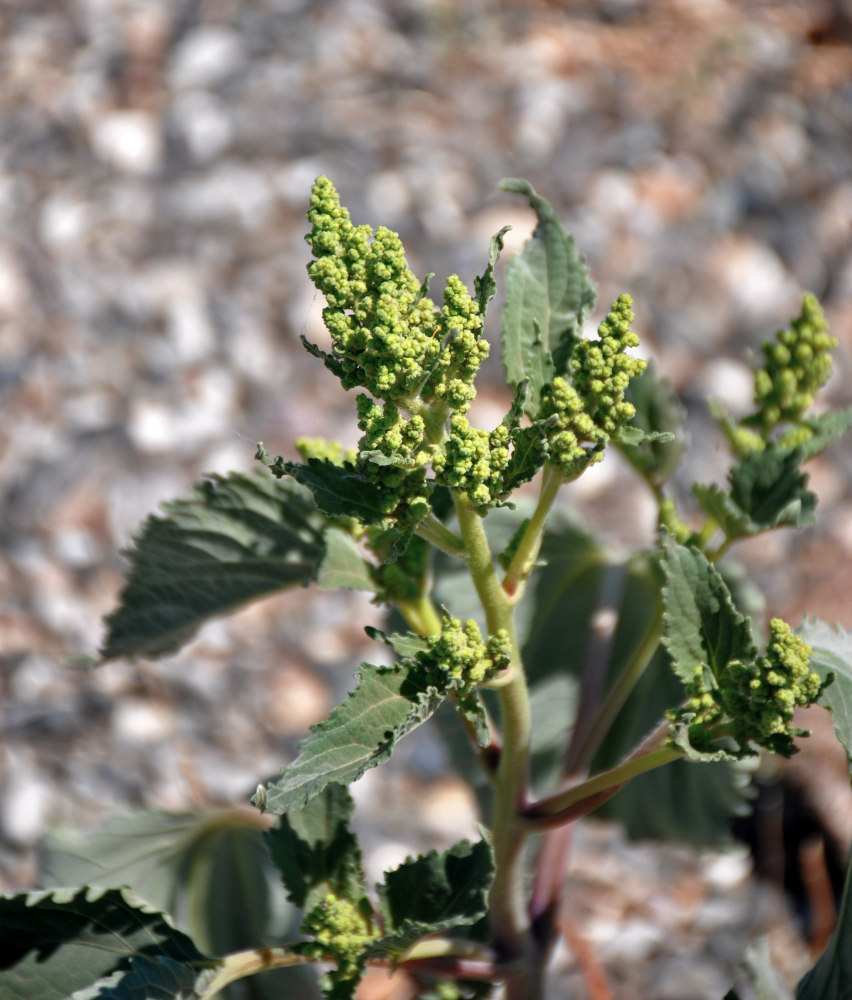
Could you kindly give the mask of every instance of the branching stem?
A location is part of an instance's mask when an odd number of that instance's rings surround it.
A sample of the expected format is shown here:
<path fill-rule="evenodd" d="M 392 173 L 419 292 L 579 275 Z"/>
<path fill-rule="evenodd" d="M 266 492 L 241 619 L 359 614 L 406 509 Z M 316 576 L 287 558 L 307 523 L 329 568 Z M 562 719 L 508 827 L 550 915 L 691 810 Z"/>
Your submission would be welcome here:
<path fill-rule="evenodd" d="M 534 567 L 543 540 L 546 521 L 559 489 L 565 480 L 561 472 L 552 466 L 546 464 L 543 471 L 540 491 L 537 505 L 519 545 L 506 572 L 502 585 L 505 592 L 517 603 L 527 578 Z"/>

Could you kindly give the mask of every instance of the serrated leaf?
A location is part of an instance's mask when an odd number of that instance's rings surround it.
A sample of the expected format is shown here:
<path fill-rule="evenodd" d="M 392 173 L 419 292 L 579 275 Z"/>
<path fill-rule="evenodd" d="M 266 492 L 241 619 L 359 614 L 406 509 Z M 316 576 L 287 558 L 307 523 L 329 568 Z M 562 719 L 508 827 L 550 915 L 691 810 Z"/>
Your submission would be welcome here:
<path fill-rule="evenodd" d="M 532 479 L 543 466 L 548 454 L 547 435 L 549 420 L 540 420 L 529 426 L 516 428 L 512 436 L 513 445 L 509 462 L 503 474 L 503 490 L 508 494 L 524 483 Z"/>
<path fill-rule="evenodd" d="M 490 243 L 487 267 L 482 275 L 474 278 L 474 287 L 476 294 L 480 317 L 484 320 L 488 306 L 496 292 L 496 282 L 494 278 L 494 269 L 497 261 L 503 249 L 505 234 L 512 228 L 509 224 L 501 228 L 491 239 Z"/>
<path fill-rule="evenodd" d="M 672 475 L 686 446 L 685 410 L 667 380 L 658 376 L 653 362 L 649 362 L 641 376 L 631 379 L 624 398 L 636 408 L 630 425 L 617 437 L 616 442 L 624 455 L 642 476 L 656 488 L 662 486 Z M 630 440 L 630 434 L 637 429 L 649 435 L 658 434 L 671 436 L 647 437 L 643 440 Z"/>
<path fill-rule="evenodd" d="M 303 334 L 300 339 L 303 345 L 308 352 L 315 357 L 320 358 L 328 369 L 339 379 L 343 378 L 345 374 L 343 366 L 339 359 L 324 351 L 316 345 L 309 341 Z"/>
<path fill-rule="evenodd" d="M 852 948 L 848 945 L 852 934 L 852 861 L 850 861 L 836 925 L 825 951 L 811 970 L 807 972 L 798 985 L 796 993 L 796 1000 L 850 1000 L 852 996 Z"/>
<path fill-rule="evenodd" d="M 351 464 L 337 465 L 330 461 L 311 458 L 305 464 L 289 462 L 282 463 L 283 474 L 291 476 L 311 491 L 317 507 L 329 517 L 343 516 L 354 517 L 365 524 L 375 523 L 387 516 L 382 501 L 382 489 L 375 483 L 370 481 Z"/>
<path fill-rule="evenodd" d="M 745 538 L 760 533 L 763 529 L 752 520 L 736 503 L 726 491 L 716 484 L 694 484 L 693 492 L 702 510 L 714 520 L 727 539 L 732 540 Z"/>
<path fill-rule="evenodd" d="M 763 528 L 773 528 L 781 525 L 803 527 L 812 524 L 814 520 L 813 512 L 816 505 L 816 496 L 805 488 L 809 478 L 801 469 L 802 453 L 800 449 L 789 451 L 769 445 L 764 451 L 748 454 L 730 472 L 731 498 L 744 513 Z"/>
<path fill-rule="evenodd" d="M 140 656 L 156 657 L 174 652 L 190 640 L 205 621 L 280 590 L 311 582 L 322 547 L 323 520 L 317 513 L 306 490 L 291 482 L 280 482 L 260 470 L 248 476 L 234 473 L 226 477 L 214 476 L 192 488 L 192 498 L 163 504 L 163 516 L 149 517 L 127 554 L 131 567 L 116 610 L 106 617 L 107 635 L 102 652 L 103 659 Z"/>
<path fill-rule="evenodd" d="M 510 261 L 506 273 L 506 300 L 503 313 L 503 361 L 508 383 L 514 387 L 527 377 L 530 381 L 526 412 L 533 417 L 539 409 L 541 390 L 554 376 L 565 372 L 572 349 L 596 300 L 596 290 L 585 261 L 552 206 L 524 180 L 508 179 L 499 184 L 502 190 L 525 195 L 539 219 L 535 231 L 520 253 Z"/>
<path fill-rule="evenodd" d="M 332 528 L 328 529 L 324 537 L 324 548 L 317 573 L 316 582 L 319 590 L 332 590 L 343 589 L 373 591 L 377 589 L 370 563 L 363 558 L 357 542 L 348 531 Z"/>
<path fill-rule="evenodd" d="M 393 955 L 402 952 L 420 938 L 452 928 L 474 924 L 488 912 L 488 894 L 494 875 L 494 861 L 492 847 L 484 839 L 474 844 L 464 840 L 442 853 L 436 851 L 408 860 L 398 868 L 385 874 L 384 883 L 379 886 L 380 906 L 388 932 L 371 949 L 372 955 Z"/>
<path fill-rule="evenodd" d="M 312 735 L 300 745 L 300 753 L 295 762 L 284 768 L 282 778 L 265 785 L 264 811 L 281 814 L 304 805 L 331 783 L 347 784 L 358 779 L 367 770 L 389 758 L 397 742 L 432 715 L 446 694 L 425 684 L 403 667 L 378 667 L 365 663 L 360 666 L 358 687 L 345 701 L 331 712 L 328 720 L 312 727 Z"/>
<path fill-rule="evenodd" d="M 412 633 L 399 633 L 387 634 L 374 626 L 366 626 L 365 631 L 369 637 L 390 647 L 400 657 L 404 659 L 414 658 L 417 654 L 428 650 L 428 642 L 426 637 Z"/>
<path fill-rule="evenodd" d="M 211 980 L 217 963 L 203 955 L 188 936 L 174 928 L 168 917 L 126 889 L 102 889 L 85 886 L 77 889 L 53 889 L 0 898 L 0 995 L 6 1000 L 49 1000 L 74 995 L 75 1000 L 92 1000 L 96 997 L 114 1000 L 195 1000 L 206 996 L 205 984 Z"/>
<path fill-rule="evenodd" d="M 293 809 L 279 818 L 274 828 L 264 835 L 271 858 L 279 872 L 291 902 L 302 909 L 309 909 L 329 892 L 356 904 L 364 896 L 360 849 L 356 838 L 348 827 L 354 806 L 345 786 L 331 783 L 301 809 Z"/>
<path fill-rule="evenodd" d="M 663 590 L 665 635 L 663 641 L 671 657 L 673 669 L 684 682 L 691 683 L 696 668 L 703 663 L 717 679 L 731 660 L 752 661 L 757 654 L 748 618 L 735 608 L 729 589 L 720 573 L 699 550 L 677 544 L 669 534 L 663 536 L 665 583 Z"/>
<path fill-rule="evenodd" d="M 799 443 L 797 447 L 805 459 L 816 456 L 841 439 L 852 426 L 852 406 L 844 409 L 831 410 L 815 418 L 810 418 L 803 422 L 813 431 L 813 435 L 809 440 Z"/>
<path fill-rule="evenodd" d="M 822 692 L 819 702 L 830 710 L 836 734 L 852 763 L 852 636 L 848 631 L 813 618 L 806 618 L 797 631 L 812 648 L 811 668 L 818 673 L 824 682 L 832 675 L 835 679 Z"/>

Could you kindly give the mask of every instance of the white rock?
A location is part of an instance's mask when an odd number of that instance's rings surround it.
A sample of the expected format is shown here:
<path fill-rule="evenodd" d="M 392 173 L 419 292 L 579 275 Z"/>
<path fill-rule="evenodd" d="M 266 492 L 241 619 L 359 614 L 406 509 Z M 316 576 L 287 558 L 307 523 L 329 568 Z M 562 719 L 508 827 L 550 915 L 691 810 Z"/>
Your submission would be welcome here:
<path fill-rule="evenodd" d="M 153 115 L 141 110 L 129 110 L 112 112 L 95 120 L 91 130 L 90 139 L 93 151 L 99 159 L 118 170 L 132 174 L 147 175 L 154 173 L 160 168 L 163 158 L 163 142 L 158 121 Z"/>
<path fill-rule="evenodd" d="M 230 117 L 225 108 L 208 94 L 196 91 L 191 91 L 178 97 L 173 110 L 174 119 L 177 130 L 182 136 L 189 151 L 195 160 L 202 162 L 210 161 L 227 149 L 233 137 L 233 125 Z"/>
<path fill-rule="evenodd" d="M 7 776 L 0 820 L 6 838 L 14 844 L 21 845 L 33 844 L 43 835 L 49 814 L 49 804 L 55 793 L 48 782 L 41 776 L 30 758 L 9 748 L 6 752 L 5 768 Z"/>
<path fill-rule="evenodd" d="M 170 69 L 170 83 L 177 88 L 208 88 L 219 84 L 243 66 L 245 62 L 244 44 L 237 33 L 222 26 L 208 25 L 197 28 L 185 37 L 175 48 Z"/>

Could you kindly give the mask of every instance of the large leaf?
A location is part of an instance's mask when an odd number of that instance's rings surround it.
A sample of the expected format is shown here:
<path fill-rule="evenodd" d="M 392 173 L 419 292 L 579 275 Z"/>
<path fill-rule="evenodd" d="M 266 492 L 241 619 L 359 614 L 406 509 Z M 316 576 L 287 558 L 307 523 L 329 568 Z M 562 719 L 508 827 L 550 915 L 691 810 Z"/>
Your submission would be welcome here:
<path fill-rule="evenodd" d="M 371 566 L 363 557 L 356 541 L 349 532 L 331 527 L 326 533 L 324 550 L 317 574 L 317 585 L 320 590 L 350 589 L 355 590 L 376 591 L 376 586 Z"/>
<path fill-rule="evenodd" d="M 397 742 L 432 715 L 444 697 L 444 693 L 421 682 L 404 667 L 379 667 L 362 663 L 357 689 L 345 701 L 331 712 L 328 719 L 312 728 L 312 735 L 301 744 L 298 759 L 284 769 L 281 778 L 268 784 L 254 799 L 264 811 L 280 814 L 303 806 L 332 782 L 347 784 L 358 779 L 364 772 L 389 758 Z"/>
<path fill-rule="evenodd" d="M 463 840 L 444 852 L 433 851 L 405 862 L 395 870 L 385 873 L 384 883 L 379 886 L 380 908 L 385 921 L 386 933 L 371 949 L 372 955 L 398 955 L 420 938 L 456 927 L 473 925 L 488 912 L 488 894 L 494 874 L 494 858 L 490 844 L 483 840 L 474 844 Z"/>
<path fill-rule="evenodd" d="M 126 885 L 156 908 L 169 913 L 170 919 L 208 954 L 222 955 L 249 947 L 266 946 L 295 937 L 300 919 L 297 911 L 287 905 L 280 890 L 279 877 L 262 839 L 262 828 L 268 824 L 252 807 L 186 813 L 145 812 L 119 816 L 95 831 L 52 833 L 44 844 L 40 876 L 41 885 Z M 298 1000 L 316 997 L 316 976 L 304 965 L 267 971 L 225 988 L 220 1000 L 275 1000 L 283 994 Z"/>
<path fill-rule="evenodd" d="M 849 943 L 852 938 L 852 862 L 850 862 L 836 926 L 826 950 L 815 965 L 802 979 L 798 985 L 795 1000 L 852 1000 L 852 948 Z"/>
<path fill-rule="evenodd" d="M 684 682 L 691 683 L 696 668 L 703 663 L 717 679 L 731 660 L 751 661 L 757 655 L 749 619 L 735 608 L 729 589 L 721 574 L 698 549 L 677 544 L 667 533 L 663 539 L 666 582 L 663 592 L 665 633 L 664 643 L 671 657 L 673 669 Z"/>
<path fill-rule="evenodd" d="M 75 1000 L 197 1000 L 208 996 L 205 986 L 214 978 L 216 961 L 206 958 L 186 935 L 176 929 L 166 916 L 127 890 L 84 887 L 26 893 L 0 898 L 0 995 L 6 1000 L 53 1000 L 73 996 Z"/>
<path fill-rule="evenodd" d="M 833 627 L 817 619 L 805 619 L 798 631 L 812 649 L 811 666 L 825 682 L 831 675 L 835 679 L 823 691 L 819 702 L 830 709 L 836 734 L 847 753 L 847 757 L 852 761 L 852 635 L 847 631 L 838 627 Z"/>
<path fill-rule="evenodd" d="M 306 584 L 313 578 L 322 547 L 323 522 L 305 489 L 292 482 L 278 482 L 265 471 L 247 475 L 214 476 L 194 487 L 192 497 L 163 505 L 163 516 L 149 517 L 127 554 L 131 568 L 117 608 L 106 619 L 107 635 L 102 652 L 104 660 L 125 656 L 158 656 L 174 652 L 191 639 L 204 620 L 233 610 L 248 602 L 292 586 Z"/>
<path fill-rule="evenodd" d="M 309 909 L 329 892 L 341 898 L 356 902 L 364 896 L 360 850 L 357 840 L 348 827 L 354 805 L 345 787 L 338 784 L 331 784 L 301 809 L 294 809 L 279 818 L 275 827 L 264 836 L 273 862 L 279 871 L 292 903 L 300 908 Z"/>
<path fill-rule="evenodd" d="M 539 408 L 541 390 L 554 376 L 565 372 L 574 344 L 579 337 L 584 323 L 596 303 L 596 290 L 585 261 L 552 206 L 524 180 L 508 179 L 501 182 L 501 189 L 526 196 L 538 219 L 536 229 L 521 253 L 513 258 L 506 269 L 506 299 L 503 314 L 503 361 L 508 383 L 514 388 L 524 379 L 530 379 L 525 411 L 533 417 Z"/>

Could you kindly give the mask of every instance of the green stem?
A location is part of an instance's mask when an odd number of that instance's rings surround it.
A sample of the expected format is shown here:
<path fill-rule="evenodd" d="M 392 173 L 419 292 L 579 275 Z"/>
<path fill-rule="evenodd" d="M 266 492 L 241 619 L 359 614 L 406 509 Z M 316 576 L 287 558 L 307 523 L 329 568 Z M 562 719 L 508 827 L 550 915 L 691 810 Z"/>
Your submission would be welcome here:
<path fill-rule="evenodd" d="M 556 826 L 570 821 L 592 810 L 584 807 L 592 800 L 595 807 L 637 776 L 682 757 L 682 750 L 667 744 L 670 727 L 669 722 L 664 722 L 621 764 L 561 792 L 543 799 L 529 807 L 525 813 L 527 823 L 538 829 Z"/>
<path fill-rule="evenodd" d="M 490 915 L 498 949 L 509 959 L 525 959 L 529 1000 L 534 1000 L 538 986 L 538 969 L 533 954 L 524 895 L 522 860 L 522 849 L 527 832 L 520 820 L 528 796 L 531 719 L 529 696 L 515 633 L 512 603 L 499 581 L 481 518 L 464 495 L 456 494 L 455 499 L 461 534 L 466 544 L 468 569 L 483 608 L 489 635 L 504 629 L 509 638 L 511 650 L 510 680 L 498 690 L 504 748 L 497 769 L 492 831 L 496 870 L 490 897 Z"/>
<path fill-rule="evenodd" d="M 428 596 L 422 594 L 415 600 L 397 600 L 395 604 L 398 610 L 402 615 L 412 631 L 422 636 L 439 635 L 441 631 L 441 618 L 433 602 Z"/>
<path fill-rule="evenodd" d="M 285 946 L 253 949 L 231 954 L 217 961 L 217 972 L 211 981 L 205 985 L 202 1000 L 213 997 L 230 984 L 238 980 L 264 971 L 307 963 L 311 960 L 302 955 L 289 951 Z"/>
<path fill-rule="evenodd" d="M 452 556 L 463 557 L 465 553 L 463 540 L 444 525 L 431 511 L 418 523 L 415 533 L 422 538 L 442 551 Z"/>
<path fill-rule="evenodd" d="M 504 592 L 517 601 L 523 586 L 534 566 L 542 544 L 547 517 L 560 487 L 565 480 L 560 470 L 546 464 L 543 471 L 540 492 L 537 504 L 518 547 L 505 574 L 503 585 Z"/>

